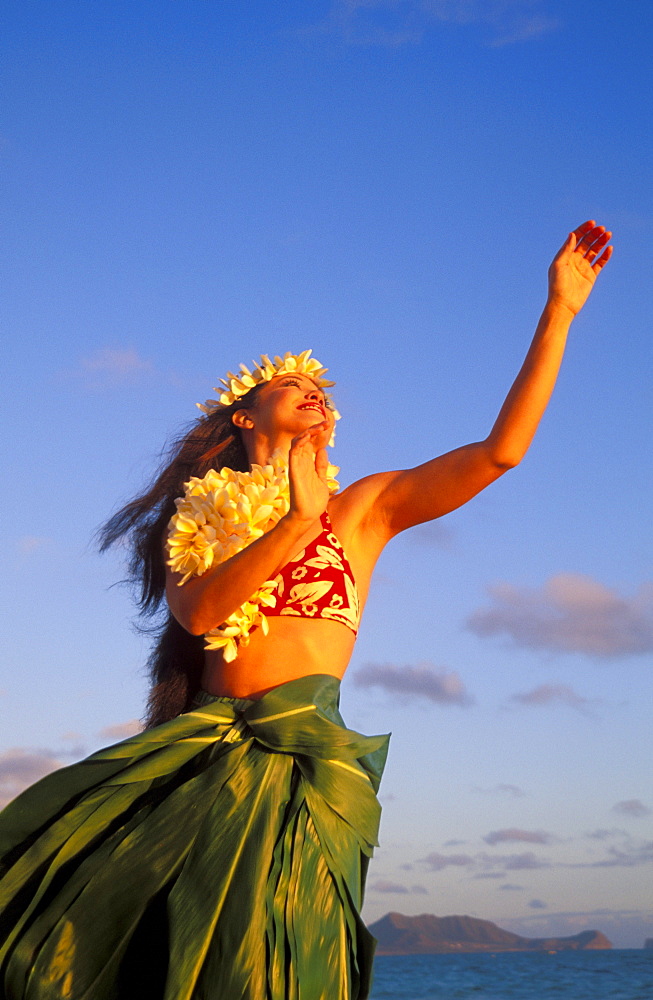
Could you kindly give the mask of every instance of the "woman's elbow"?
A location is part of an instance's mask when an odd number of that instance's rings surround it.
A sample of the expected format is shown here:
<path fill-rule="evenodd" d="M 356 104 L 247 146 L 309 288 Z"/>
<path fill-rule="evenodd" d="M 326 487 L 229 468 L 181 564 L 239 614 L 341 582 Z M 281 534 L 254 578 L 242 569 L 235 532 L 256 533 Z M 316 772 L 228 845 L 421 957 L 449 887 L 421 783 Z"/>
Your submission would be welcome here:
<path fill-rule="evenodd" d="M 194 618 L 180 623 L 192 636 L 201 636 L 210 631 L 211 626 L 207 626 L 199 619 L 194 619 Z"/>
<path fill-rule="evenodd" d="M 493 458 L 493 464 L 498 471 L 498 474 L 501 475 L 505 472 L 518 466 L 523 458 L 523 454 L 514 454 L 507 453 L 503 454 L 499 454 Z"/>
<path fill-rule="evenodd" d="M 201 608 L 193 604 L 186 605 L 180 598 L 179 594 L 168 594 L 167 599 L 170 612 L 180 626 L 193 636 L 202 636 L 214 626 L 207 625 L 205 620 L 206 616 L 202 614 Z"/>
<path fill-rule="evenodd" d="M 216 627 L 220 623 L 215 618 L 215 614 L 207 609 L 197 608 L 193 608 L 186 611 L 179 620 L 181 625 L 191 634 L 195 636 L 202 636 Z"/>
<path fill-rule="evenodd" d="M 520 463 L 526 451 L 519 442 L 512 442 L 504 440 L 493 440 L 491 436 L 482 443 L 484 458 L 494 472 L 494 478 L 515 467 Z"/>

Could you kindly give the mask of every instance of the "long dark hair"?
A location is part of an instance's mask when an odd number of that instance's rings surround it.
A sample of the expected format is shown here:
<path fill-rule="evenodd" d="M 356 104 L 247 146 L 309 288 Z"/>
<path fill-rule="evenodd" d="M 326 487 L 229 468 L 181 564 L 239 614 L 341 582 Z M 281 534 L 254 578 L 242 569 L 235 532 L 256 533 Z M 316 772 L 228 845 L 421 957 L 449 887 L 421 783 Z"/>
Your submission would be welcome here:
<path fill-rule="evenodd" d="M 195 421 L 191 428 L 174 440 L 165 453 L 163 462 L 151 486 L 110 517 L 98 532 L 100 550 L 104 551 L 123 538 L 127 540 L 129 549 L 128 580 L 134 587 L 143 630 L 152 635 L 155 641 L 147 663 L 151 684 L 144 723 L 148 728 L 166 721 L 189 709 L 198 690 L 204 661 L 203 638 L 188 633 L 170 613 L 164 599 L 166 578 L 163 542 L 168 522 L 175 512 L 175 499 L 183 495 L 185 482 L 192 476 L 204 476 L 209 469 L 228 467 L 243 472 L 249 468 L 248 456 L 239 431 L 231 421 L 236 410 L 254 407 L 260 384 L 235 402 Z"/>

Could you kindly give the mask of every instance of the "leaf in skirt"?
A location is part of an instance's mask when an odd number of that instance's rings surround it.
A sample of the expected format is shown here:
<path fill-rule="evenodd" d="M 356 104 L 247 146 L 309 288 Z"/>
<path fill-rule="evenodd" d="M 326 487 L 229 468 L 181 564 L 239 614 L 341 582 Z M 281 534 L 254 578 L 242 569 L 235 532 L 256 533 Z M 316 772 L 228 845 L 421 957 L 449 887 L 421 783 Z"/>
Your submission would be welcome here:
<path fill-rule="evenodd" d="M 339 680 L 329 675 L 312 675 L 281 685 L 255 701 L 199 696 L 196 709 L 47 776 L 12 802 L 0 816 L 0 979 L 2 1000 L 362 1000 L 369 994 L 374 941 L 359 916 L 368 861 L 377 842 L 380 807 L 376 795 L 387 750 L 388 736 L 366 737 L 345 728 L 338 711 Z"/>

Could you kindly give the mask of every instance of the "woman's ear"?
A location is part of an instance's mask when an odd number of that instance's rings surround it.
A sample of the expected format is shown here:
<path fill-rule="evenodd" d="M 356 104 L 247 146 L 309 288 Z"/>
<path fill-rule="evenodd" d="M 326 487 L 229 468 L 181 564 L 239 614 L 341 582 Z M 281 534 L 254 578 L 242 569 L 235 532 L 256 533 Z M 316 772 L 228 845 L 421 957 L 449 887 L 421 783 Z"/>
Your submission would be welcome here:
<path fill-rule="evenodd" d="M 252 429 L 254 425 L 248 410 L 243 408 L 236 411 L 231 417 L 231 421 L 234 426 L 240 429 Z"/>

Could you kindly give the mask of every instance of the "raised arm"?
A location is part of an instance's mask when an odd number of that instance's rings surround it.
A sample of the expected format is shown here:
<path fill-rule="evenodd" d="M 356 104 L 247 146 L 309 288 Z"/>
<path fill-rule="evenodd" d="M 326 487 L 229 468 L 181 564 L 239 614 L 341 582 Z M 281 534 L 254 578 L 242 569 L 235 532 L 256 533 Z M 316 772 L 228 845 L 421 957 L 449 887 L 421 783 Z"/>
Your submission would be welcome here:
<path fill-rule="evenodd" d="M 509 469 L 517 465 L 527 451 L 552 393 L 560 366 L 571 321 L 584 304 L 600 271 L 610 258 L 613 249 L 608 244 L 611 233 L 589 220 L 571 233 L 552 262 L 549 271 L 549 287 L 547 301 L 525 360 L 486 440 L 466 445 L 412 469 L 373 476 L 349 489 L 360 494 L 358 500 L 369 512 L 366 520 L 376 533 L 389 537 L 413 525 L 439 517 L 462 505 Z"/>

